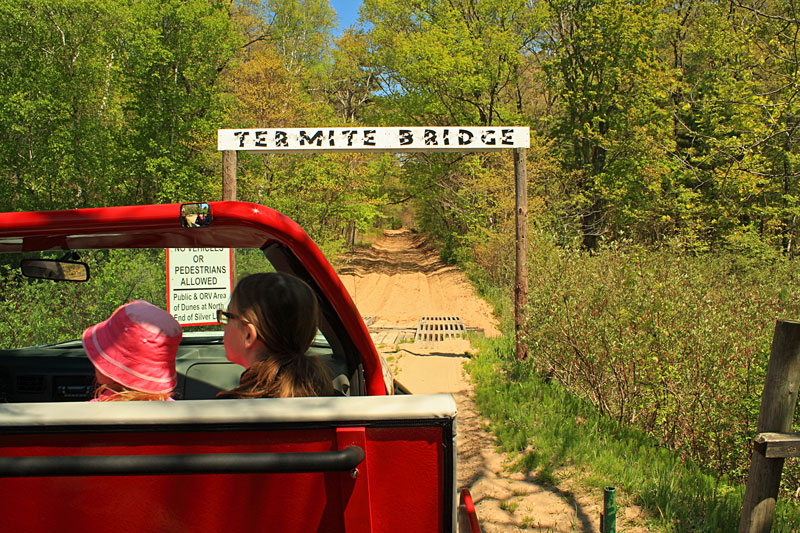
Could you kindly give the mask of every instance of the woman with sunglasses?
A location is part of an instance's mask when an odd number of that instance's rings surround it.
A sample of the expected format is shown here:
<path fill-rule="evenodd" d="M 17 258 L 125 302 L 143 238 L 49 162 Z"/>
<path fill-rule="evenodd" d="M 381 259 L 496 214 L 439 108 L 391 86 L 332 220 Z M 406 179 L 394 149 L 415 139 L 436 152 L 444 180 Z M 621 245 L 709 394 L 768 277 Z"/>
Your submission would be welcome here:
<path fill-rule="evenodd" d="M 322 362 L 306 353 L 316 335 L 318 324 L 318 302 L 312 289 L 299 279 L 284 273 L 258 273 L 243 278 L 235 288 L 227 311 L 218 310 L 217 317 L 220 324 L 225 324 L 224 343 L 227 360 L 245 367 L 238 387 L 218 394 L 218 398 L 237 398 L 327 396 L 333 394 L 331 378 Z"/>

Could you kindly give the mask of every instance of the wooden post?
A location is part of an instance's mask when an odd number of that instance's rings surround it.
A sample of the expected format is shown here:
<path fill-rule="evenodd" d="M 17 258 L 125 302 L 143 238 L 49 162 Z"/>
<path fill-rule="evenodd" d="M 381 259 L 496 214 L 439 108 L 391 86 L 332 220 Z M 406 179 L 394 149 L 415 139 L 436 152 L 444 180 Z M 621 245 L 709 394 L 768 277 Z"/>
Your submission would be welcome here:
<path fill-rule="evenodd" d="M 522 148 L 513 148 L 516 189 L 516 264 L 514 293 L 515 297 L 515 343 L 516 357 L 520 360 L 527 358 L 527 345 L 521 341 L 525 322 L 524 309 L 527 301 L 528 287 L 527 262 L 527 229 L 528 223 L 527 218 L 527 183 L 526 150 Z"/>
<path fill-rule="evenodd" d="M 222 201 L 236 201 L 236 184 L 237 156 L 236 151 L 230 150 L 222 151 Z M 236 254 L 235 250 L 231 257 L 231 269 L 233 273 L 233 284 L 238 283 L 238 274 L 236 262 Z"/>
<path fill-rule="evenodd" d="M 762 397 L 757 429 L 757 433 L 772 432 L 786 433 L 790 431 L 800 383 L 800 322 L 778 320 L 776 324 Z M 739 527 L 739 533 L 769 532 L 771 528 L 774 515 L 784 458 L 766 458 L 762 451 L 753 449 Z"/>
<path fill-rule="evenodd" d="M 225 201 L 236 201 L 236 180 L 237 158 L 236 151 L 230 150 L 224 150 L 222 154 L 223 177 L 222 182 L 222 200 Z"/>

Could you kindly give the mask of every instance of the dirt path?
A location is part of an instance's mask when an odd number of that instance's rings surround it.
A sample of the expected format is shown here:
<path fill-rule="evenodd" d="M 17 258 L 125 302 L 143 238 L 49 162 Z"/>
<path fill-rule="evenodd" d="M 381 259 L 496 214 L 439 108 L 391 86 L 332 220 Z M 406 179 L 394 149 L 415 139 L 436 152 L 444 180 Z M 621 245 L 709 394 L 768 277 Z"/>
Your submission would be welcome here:
<path fill-rule="evenodd" d="M 482 529 L 485 533 L 521 531 L 599 531 L 602 495 L 576 496 L 564 487 L 544 487 L 533 482 L 522 473 L 508 473 L 504 467 L 508 458 L 496 451 L 493 437 L 484 429 L 485 423 L 475 412 L 472 386 L 463 366 L 471 350 L 469 341 L 454 339 L 436 343 L 387 342 L 385 334 L 376 345 L 393 367 L 398 380 L 415 393 L 452 392 L 458 404 L 458 487 L 469 487 L 475 502 Z M 363 316 L 374 318 L 370 331 L 382 328 L 415 329 L 421 316 L 456 316 L 461 318 L 467 327 L 482 328 L 488 336 L 498 335 L 497 323 L 488 304 L 479 298 L 460 270 L 442 263 L 435 252 L 426 247 L 423 240 L 408 230 L 387 231 L 372 247 L 349 255 L 339 274 Z"/>

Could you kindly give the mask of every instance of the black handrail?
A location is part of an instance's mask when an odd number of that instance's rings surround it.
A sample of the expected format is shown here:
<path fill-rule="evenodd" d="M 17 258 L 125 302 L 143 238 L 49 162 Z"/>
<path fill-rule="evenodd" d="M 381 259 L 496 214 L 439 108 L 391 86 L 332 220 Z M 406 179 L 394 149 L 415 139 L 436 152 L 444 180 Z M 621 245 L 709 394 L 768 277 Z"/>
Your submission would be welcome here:
<path fill-rule="evenodd" d="M 355 468 L 365 457 L 365 451 L 359 446 L 348 446 L 342 450 L 336 451 L 296 453 L 251 453 L 217 454 L 141 455 L 106 456 L 62 456 L 0 457 L 0 477 L 42 477 L 136 475 L 194 474 L 277 473 L 294 473 L 340 471 L 346 472 Z"/>

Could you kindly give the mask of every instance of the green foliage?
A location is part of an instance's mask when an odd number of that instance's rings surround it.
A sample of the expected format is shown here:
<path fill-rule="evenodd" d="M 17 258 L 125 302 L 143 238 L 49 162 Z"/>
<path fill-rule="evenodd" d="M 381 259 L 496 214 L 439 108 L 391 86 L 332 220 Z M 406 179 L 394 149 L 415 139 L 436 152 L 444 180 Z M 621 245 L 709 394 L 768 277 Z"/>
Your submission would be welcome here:
<path fill-rule="evenodd" d="M 118 306 L 135 299 L 144 299 L 162 308 L 166 308 L 166 279 L 165 256 L 163 250 L 110 250 L 106 251 L 81 251 L 81 257 L 90 267 L 91 279 L 84 283 L 57 283 L 46 280 L 33 280 L 22 277 L 15 265 L 2 265 L 2 276 L 4 281 L 0 309 L 0 338 L 4 338 L 3 349 L 32 346 L 79 339 L 85 328 L 109 317 Z"/>
<path fill-rule="evenodd" d="M 538 12 L 528 9 L 522 1 L 446 2 L 419 0 L 406 4 L 383 0 L 365 0 L 361 11 L 365 21 L 370 24 L 371 48 L 381 69 L 382 90 L 388 95 L 386 114 L 393 117 L 391 123 L 408 123 L 410 117 L 428 119 L 428 123 L 472 124 L 489 125 L 511 120 L 520 104 L 513 89 L 523 63 L 522 53 L 539 23 Z"/>
<path fill-rule="evenodd" d="M 554 482 L 565 475 L 597 494 L 600 502 L 602 487 L 609 485 L 617 486 L 617 505 L 623 508 L 630 502 L 643 507 L 650 518 L 648 528 L 657 531 L 733 531 L 738 527 L 744 488 L 729 477 L 711 472 L 693 460 L 683 460 L 640 430 L 629 427 L 609 416 L 603 416 L 587 401 L 575 396 L 556 381 L 543 381 L 531 364 L 517 362 L 514 358 L 513 336 L 509 335 L 496 339 L 481 339 L 479 353 L 467 365 L 476 390 L 476 402 L 481 412 L 490 418 L 492 430 L 502 448 L 516 458 L 513 468 L 535 477 L 542 483 Z M 778 500 L 774 529 L 788 532 L 800 526 L 800 512 L 790 502 Z"/>
<path fill-rule="evenodd" d="M 794 263 L 773 255 L 767 260 L 724 253 L 694 257 L 679 256 L 669 249 L 647 250 L 634 246 L 605 247 L 593 255 L 556 248 L 549 239 L 534 236 L 529 275 L 537 281 L 530 288 L 525 339 L 529 345 L 531 364 L 543 375 L 548 375 L 619 423 L 638 425 L 664 445 L 735 479 L 744 478 L 749 462 L 749 441 L 754 433 L 775 318 L 800 317 L 800 300 L 796 297 L 800 275 Z M 784 478 L 791 483 L 794 473 Z"/>
<path fill-rule="evenodd" d="M 332 40 L 334 13 L 324 0 L 218 2 L 190 1 L 71 0 L 0 2 L 0 166 L 0 194 L 7 209 L 43 209 L 208 199 L 219 197 L 219 155 L 213 147 L 216 128 L 356 123 L 389 124 L 530 124 L 536 130 L 530 152 L 531 202 L 563 244 L 581 237 L 585 246 L 626 238 L 649 243 L 671 241 L 694 253 L 725 246 L 752 230 L 766 246 L 795 254 L 800 208 L 797 168 L 796 38 L 798 25 L 791 2 L 627 2 L 419 1 L 406 5 L 380 0 L 364 1 L 361 25 Z M 390 202 L 412 203 L 422 228 L 441 238 L 448 260 L 475 243 L 497 241 L 497 246 L 482 252 L 490 262 L 499 261 L 511 213 L 512 188 L 499 185 L 510 165 L 497 157 L 398 156 L 390 174 L 373 173 L 381 158 L 352 157 L 309 162 L 264 156 L 240 158 L 240 199 L 286 203 L 295 218 L 310 222 L 316 239 L 352 245 L 353 228 L 373 224 Z M 313 192 L 297 202 L 273 180 L 305 174 Z M 508 275 L 501 269 L 492 275 L 499 281 Z"/>
<path fill-rule="evenodd" d="M 345 242 L 348 226 L 363 231 L 378 220 L 385 197 L 380 188 L 380 179 L 383 175 L 381 167 L 359 155 L 280 155 L 276 156 L 266 156 L 258 161 L 242 164 L 239 199 L 251 201 L 271 207 L 295 220 L 318 244 L 332 252 L 351 242 Z"/>
<path fill-rule="evenodd" d="M 0 112 L 0 190 L 4 208 L 54 207 L 78 204 L 102 179 L 98 172 L 112 156 L 109 150 L 113 137 L 103 123 L 114 123 L 114 112 L 107 113 L 104 87 L 108 79 L 107 64 L 113 49 L 113 36 L 103 29 L 114 26 L 114 10 L 108 2 L 83 2 L 64 0 L 56 2 L 1 2 L 0 8 L 0 68 L 4 72 L 0 86 L 0 98 L 4 103 Z"/>
<path fill-rule="evenodd" d="M 380 90 L 378 82 L 378 75 L 368 48 L 366 35 L 362 32 L 357 32 L 349 30 L 336 40 L 336 46 L 331 53 L 331 61 L 325 81 L 322 85 L 332 105 L 338 112 L 342 120 L 349 122 L 353 122 L 364 117 L 367 108 L 371 107 L 373 94 Z"/>
<path fill-rule="evenodd" d="M 127 164 L 121 169 L 125 196 L 139 198 L 145 203 L 164 203 L 172 201 L 189 201 L 208 196 L 213 188 L 207 181 L 211 176 L 197 161 L 198 148 L 207 147 L 212 143 L 222 116 L 223 107 L 216 83 L 222 70 L 231 59 L 238 43 L 231 27 L 227 4 L 223 2 L 193 1 L 158 1 L 144 3 L 138 2 L 131 9 L 135 16 L 124 42 L 119 43 L 120 69 L 125 75 L 122 110 L 125 115 L 125 128 L 118 132 L 119 155 Z"/>
<path fill-rule="evenodd" d="M 45 209 L 173 201 L 205 195 L 209 190 L 206 170 L 198 166 L 197 143 L 208 143 L 219 121 L 220 101 L 214 82 L 234 51 L 229 15 L 225 4 L 200 0 L 185 2 L 130 2 L 126 0 L 60 0 L 53 2 L 0 2 L 0 64 L 4 73 L 0 95 L 5 104 L 0 111 L 0 192 L 6 209 Z"/>
<path fill-rule="evenodd" d="M 797 23 L 790 2 L 721 4 L 714 2 L 566 2 L 555 0 L 524 7 L 511 3 L 414 2 L 407 8 L 376 0 L 365 2 L 363 16 L 368 24 L 372 55 L 365 63 L 378 75 L 382 90 L 375 97 L 374 120 L 394 124 L 402 122 L 446 124 L 514 122 L 534 125 L 550 152 L 547 158 L 560 167 L 540 193 L 552 226 L 570 243 L 577 233 L 588 248 L 625 237 L 649 243 L 673 240 L 685 250 L 699 252 L 722 246 L 744 228 L 754 228 L 766 244 L 790 252 L 796 251 L 798 205 L 794 84 L 798 65 L 790 50 L 796 45 Z M 456 157 L 432 156 L 404 161 L 407 189 L 415 200 L 423 228 L 440 237 L 447 258 L 456 258 L 460 238 L 474 229 L 458 218 L 465 202 L 458 201 L 470 169 Z"/>
<path fill-rule="evenodd" d="M 234 249 L 234 260 L 235 268 L 234 283 L 246 276 L 251 274 L 263 272 L 274 272 L 275 270 L 271 263 L 267 260 L 262 250 L 258 249 Z"/>
<path fill-rule="evenodd" d="M 585 247 L 595 248 L 600 238 L 616 234 L 623 228 L 639 233 L 645 232 L 653 212 L 658 210 L 663 181 L 667 179 L 671 163 L 665 153 L 670 150 L 669 133 L 672 126 L 665 108 L 669 80 L 668 71 L 657 55 L 656 36 L 662 22 L 662 13 L 657 2 L 576 2 L 550 1 L 552 28 L 545 43 L 550 55 L 544 66 L 550 89 L 564 98 L 552 121 L 552 135 L 557 139 L 564 169 L 571 178 L 569 194 L 580 225 Z"/>
<path fill-rule="evenodd" d="M 490 125 L 505 124 L 527 124 L 530 119 L 522 113 L 526 103 L 521 90 L 528 65 L 526 53 L 544 19 L 538 7 L 534 9 L 519 1 L 454 2 L 414 1 L 407 5 L 384 0 L 366 0 L 361 11 L 363 21 L 369 25 L 367 33 L 371 54 L 368 64 L 377 77 L 381 89 L 374 97 L 375 105 L 364 117 L 380 124 Z M 481 227 L 493 235 L 508 231 L 508 220 L 514 206 L 508 179 L 514 176 L 509 155 L 473 155 L 429 154 L 422 156 L 399 156 L 402 167 L 402 194 L 397 195 L 412 203 L 418 225 L 439 239 L 445 260 L 454 260 L 466 243 L 460 239 Z"/>
<path fill-rule="evenodd" d="M 240 24 L 249 44 L 259 41 L 270 43 L 284 60 L 284 65 L 290 74 L 295 75 L 303 71 L 313 71 L 323 62 L 330 45 L 331 31 L 335 25 L 335 14 L 326 0 L 243 0 L 238 6 L 241 11 L 242 18 Z"/>

